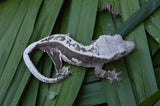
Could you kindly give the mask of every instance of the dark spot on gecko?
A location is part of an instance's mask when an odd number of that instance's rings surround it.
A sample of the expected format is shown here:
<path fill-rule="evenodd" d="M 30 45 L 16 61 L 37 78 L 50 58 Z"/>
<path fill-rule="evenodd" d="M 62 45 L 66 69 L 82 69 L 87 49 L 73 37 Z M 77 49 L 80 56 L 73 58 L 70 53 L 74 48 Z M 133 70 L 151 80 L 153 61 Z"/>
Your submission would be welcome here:
<path fill-rule="evenodd" d="M 65 36 L 57 36 L 55 39 L 55 40 L 64 41 L 65 40 Z"/>
<path fill-rule="evenodd" d="M 57 36 L 56 38 L 55 36 L 55 40 L 59 40 L 57 39 L 61 38 L 61 36 Z"/>
<path fill-rule="evenodd" d="M 80 50 L 84 51 L 82 52 L 86 52 L 88 51 L 84 48 L 80 48 Z"/>
<path fill-rule="evenodd" d="M 63 35 L 60 40 L 60 41 L 64 41 L 65 39 L 65 37 Z"/>
<path fill-rule="evenodd" d="M 95 49 L 92 47 L 92 48 L 87 51 L 89 52 L 94 52 Z"/>
<path fill-rule="evenodd" d="M 75 50 L 80 51 L 80 47 L 77 43 L 77 48 L 76 46 Z"/>
<path fill-rule="evenodd" d="M 43 40 L 41 40 L 41 42 L 48 41 L 54 38 L 54 40 L 64 41 L 65 40 L 65 36 L 56 36 L 58 37 L 53 36 L 49 36 L 49 37 Z"/>
<path fill-rule="evenodd" d="M 75 45 L 77 44 L 72 44 L 73 47 L 77 46 Z"/>
<path fill-rule="evenodd" d="M 40 41 L 43 42 L 47 40 L 45 39 L 43 40 Z"/>
<path fill-rule="evenodd" d="M 54 36 L 50 36 L 46 38 L 47 39 L 41 40 L 41 42 L 48 41 L 54 38 Z"/>
<path fill-rule="evenodd" d="M 72 37 L 72 33 L 69 32 L 67 35 L 70 37 Z"/>
<path fill-rule="evenodd" d="M 126 51 L 124 51 L 120 54 L 125 55 L 126 53 Z"/>
<path fill-rule="evenodd" d="M 45 38 L 47 39 L 41 40 L 41 42 L 48 41 L 48 38 Z"/>
<path fill-rule="evenodd" d="M 47 40 L 50 40 L 54 38 L 54 36 L 49 36 Z"/>
<path fill-rule="evenodd" d="M 66 44 L 70 44 L 70 43 L 67 39 Z"/>
<path fill-rule="evenodd" d="M 67 40 L 66 43 L 67 45 L 68 43 L 69 47 L 72 45 L 70 41 Z"/>

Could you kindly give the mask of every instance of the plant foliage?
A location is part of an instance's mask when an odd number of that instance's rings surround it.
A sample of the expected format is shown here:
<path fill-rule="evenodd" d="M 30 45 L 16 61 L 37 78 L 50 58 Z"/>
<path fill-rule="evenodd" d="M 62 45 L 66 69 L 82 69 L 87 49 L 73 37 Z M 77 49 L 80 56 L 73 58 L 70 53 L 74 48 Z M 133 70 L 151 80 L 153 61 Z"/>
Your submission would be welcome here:
<path fill-rule="evenodd" d="M 18 106 L 16 105 L 25 106 L 51 106 L 92 105 L 127 106 L 145 105 L 160 105 L 159 97 L 160 79 L 160 0 L 147 0 L 149 1 L 141 0 L 2 0 L 0 3 L 0 106 Z M 118 83 L 110 84 L 108 80 L 95 77 L 93 70 L 75 66 L 71 66 L 71 70 L 74 70 L 74 74 L 65 80 L 55 84 L 46 84 L 39 81 L 34 77 L 31 74 L 25 65 L 22 56 L 24 50 L 29 44 L 49 35 L 57 33 L 66 33 L 71 32 L 73 39 L 85 45 L 89 45 L 91 41 L 97 39 L 100 35 L 115 34 L 119 33 L 126 39 L 135 42 L 136 46 L 135 50 L 130 54 L 119 60 L 105 65 L 104 70 L 112 70 L 115 66 L 118 71 L 123 71 L 123 74 L 121 75 L 122 81 Z M 39 69 L 42 74 L 48 77 L 52 77 L 54 70 L 54 66 L 48 55 L 39 51 L 32 55 L 32 59 L 37 68 Z M 69 65 L 66 62 L 65 65 Z"/>

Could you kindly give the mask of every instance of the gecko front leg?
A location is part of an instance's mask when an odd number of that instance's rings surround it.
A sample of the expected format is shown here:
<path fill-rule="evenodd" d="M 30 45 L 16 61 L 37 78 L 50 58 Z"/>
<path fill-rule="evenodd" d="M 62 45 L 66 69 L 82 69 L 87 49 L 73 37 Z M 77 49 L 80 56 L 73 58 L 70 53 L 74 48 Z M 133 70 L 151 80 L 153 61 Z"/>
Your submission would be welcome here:
<path fill-rule="evenodd" d="M 112 70 L 114 71 L 106 71 L 102 69 L 102 66 L 104 65 L 98 65 L 95 67 L 95 71 L 94 71 L 96 76 L 100 78 L 105 78 L 110 80 L 110 83 L 113 83 L 115 81 L 113 80 L 121 81 L 121 78 L 118 77 L 119 74 L 120 76 L 122 72 L 120 72 L 116 73 L 116 68 Z"/>

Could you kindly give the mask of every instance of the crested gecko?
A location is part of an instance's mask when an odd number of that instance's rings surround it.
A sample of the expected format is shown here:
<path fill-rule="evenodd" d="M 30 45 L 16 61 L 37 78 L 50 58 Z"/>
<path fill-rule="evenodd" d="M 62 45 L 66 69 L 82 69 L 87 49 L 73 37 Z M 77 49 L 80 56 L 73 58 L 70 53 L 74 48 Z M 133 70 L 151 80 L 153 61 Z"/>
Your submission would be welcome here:
<path fill-rule="evenodd" d="M 67 34 L 56 34 L 42 39 L 29 45 L 24 51 L 23 55 L 24 61 L 31 73 L 37 78 L 41 81 L 45 82 L 46 83 L 55 83 L 60 81 L 70 76 L 73 72 L 74 71 L 68 71 L 70 67 L 71 66 L 63 66 L 62 64 L 62 60 L 68 63 L 73 65 L 80 66 L 88 68 L 94 68 L 94 71 L 96 76 L 101 78 L 105 78 L 110 80 L 110 83 L 113 83 L 114 80 L 119 81 L 122 79 L 117 76 L 121 74 L 121 72 L 116 73 L 116 69 L 113 69 L 113 71 L 106 71 L 102 69 L 103 65 L 110 62 L 114 61 L 128 54 L 132 51 L 134 50 L 135 46 L 134 42 L 130 41 L 126 41 L 122 39 L 121 35 L 115 34 L 117 35 L 110 36 L 112 35 L 101 35 L 97 40 L 93 41 L 92 41 L 91 45 L 85 46 L 77 42 L 71 38 L 71 34 L 69 33 Z M 49 55 L 53 62 L 56 69 L 56 75 L 52 78 L 48 78 L 44 76 L 40 73 L 39 72 L 32 62 L 30 58 L 31 53 L 38 49 L 39 49 L 45 52 Z"/>

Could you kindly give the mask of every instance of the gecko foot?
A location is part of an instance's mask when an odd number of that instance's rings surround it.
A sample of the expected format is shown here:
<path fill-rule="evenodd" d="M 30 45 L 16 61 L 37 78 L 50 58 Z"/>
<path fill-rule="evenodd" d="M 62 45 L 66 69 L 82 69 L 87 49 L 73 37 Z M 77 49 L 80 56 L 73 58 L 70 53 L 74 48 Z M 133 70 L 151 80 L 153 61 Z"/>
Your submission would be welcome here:
<path fill-rule="evenodd" d="M 60 69 L 56 75 L 53 77 L 57 77 L 62 76 L 65 78 L 71 75 L 72 75 L 73 71 L 68 71 L 71 67 L 71 65 L 67 66 L 63 66 L 62 69 Z"/>
<path fill-rule="evenodd" d="M 62 69 L 59 70 L 59 73 L 64 73 L 68 72 L 68 71 L 71 67 L 71 65 L 67 66 L 63 66 Z"/>
<path fill-rule="evenodd" d="M 106 79 L 109 79 L 111 84 L 115 81 L 114 80 L 118 81 L 118 82 L 122 80 L 122 79 L 117 76 L 122 74 L 122 72 L 120 72 L 116 73 L 116 68 L 114 68 L 113 71 L 108 71 L 108 78 Z"/>

